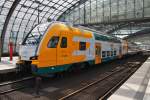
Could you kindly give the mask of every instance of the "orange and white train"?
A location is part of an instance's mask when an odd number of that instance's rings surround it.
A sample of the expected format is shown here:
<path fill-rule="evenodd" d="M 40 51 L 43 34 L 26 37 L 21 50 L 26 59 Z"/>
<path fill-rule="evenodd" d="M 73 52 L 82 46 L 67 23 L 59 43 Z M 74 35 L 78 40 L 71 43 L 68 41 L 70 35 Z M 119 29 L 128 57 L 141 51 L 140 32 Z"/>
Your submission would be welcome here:
<path fill-rule="evenodd" d="M 20 67 L 18 68 L 24 68 L 24 69 L 28 66 L 34 74 L 41 75 L 56 73 L 70 70 L 71 69 L 76 69 L 76 67 L 80 67 L 89 66 L 96 64 L 100 64 L 100 63 L 109 61 L 113 59 L 120 58 L 128 52 L 128 46 L 127 41 L 118 39 L 114 37 L 107 35 L 102 34 L 96 31 L 92 31 L 81 29 L 83 28 L 78 28 L 70 26 L 69 25 L 62 22 L 49 22 L 47 23 L 39 24 L 29 32 L 23 41 L 24 42 L 20 45 L 19 54 L 19 59 L 16 65 Z"/>

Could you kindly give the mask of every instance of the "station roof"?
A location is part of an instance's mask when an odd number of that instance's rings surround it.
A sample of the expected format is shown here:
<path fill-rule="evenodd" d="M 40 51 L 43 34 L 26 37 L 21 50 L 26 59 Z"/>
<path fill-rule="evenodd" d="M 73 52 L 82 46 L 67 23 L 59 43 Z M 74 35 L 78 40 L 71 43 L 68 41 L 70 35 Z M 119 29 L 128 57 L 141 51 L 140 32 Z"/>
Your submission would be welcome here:
<path fill-rule="evenodd" d="M 23 39 L 29 31 L 39 23 L 41 23 L 54 20 L 58 20 L 71 22 L 75 25 L 81 25 L 102 31 L 103 33 L 107 33 L 116 36 L 127 36 L 131 34 L 144 29 L 150 26 L 150 16 L 148 11 L 150 9 L 148 0 L 135 0 L 134 2 L 130 0 L 0 0 L 0 33 L 2 41 L 3 49 L 4 52 L 8 52 L 8 43 L 11 37 L 15 46 L 14 47 L 14 52 L 18 51 L 17 43 L 18 44 L 20 43 L 19 42 L 23 40 Z M 124 31 L 129 30 L 125 33 Z M 132 9 L 127 9 L 130 7 Z"/>
<path fill-rule="evenodd" d="M 149 48 L 150 44 L 150 28 L 146 28 L 146 29 L 141 30 L 129 35 L 126 37 L 124 37 L 124 39 L 133 44 L 133 43 L 137 45 L 138 46 L 146 46 L 146 44 Z M 147 47 L 147 49 L 148 49 L 148 48 Z"/>
<path fill-rule="evenodd" d="M 15 45 L 19 41 L 18 39 L 22 40 L 22 39 L 36 24 L 46 22 L 52 20 L 57 20 L 58 17 L 66 11 L 71 9 L 75 7 L 80 4 L 84 3 L 87 0 L 0 0 L 0 33 L 3 44 L 7 44 L 8 41 L 10 37 L 14 39 Z"/>
<path fill-rule="evenodd" d="M 128 36 L 123 39 L 128 39 L 133 37 L 142 35 L 146 34 L 150 34 L 150 28 L 147 28 L 136 32 L 135 33 Z"/>

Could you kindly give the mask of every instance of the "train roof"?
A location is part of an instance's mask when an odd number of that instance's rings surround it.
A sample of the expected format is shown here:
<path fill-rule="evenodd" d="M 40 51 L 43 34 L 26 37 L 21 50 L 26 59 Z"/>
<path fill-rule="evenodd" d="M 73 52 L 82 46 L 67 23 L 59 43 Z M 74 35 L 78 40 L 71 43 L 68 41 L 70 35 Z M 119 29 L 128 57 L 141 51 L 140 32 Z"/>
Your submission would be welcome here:
<path fill-rule="evenodd" d="M 99 31 L 92 29 L 91 29 L 87 27 L 82 26 L 78 26 L 79 29 L 80 27 L 81 31 L 83 29 L 89 31 L 91 31 L 94 35 L 96 40 L 106 41 L 118 43 L 121 43 L 121 39 L 118 38 L 107 34 L 100 31 Z"/>
<path fill-rule="evenodd" d="M 95 33 L 94 34 L 96 40 L 106 41 L 118 43 L 121 43 L 121 40 L 116 37 L 108 35 L 101 34 L 97 33 L 99 34 Z"/>

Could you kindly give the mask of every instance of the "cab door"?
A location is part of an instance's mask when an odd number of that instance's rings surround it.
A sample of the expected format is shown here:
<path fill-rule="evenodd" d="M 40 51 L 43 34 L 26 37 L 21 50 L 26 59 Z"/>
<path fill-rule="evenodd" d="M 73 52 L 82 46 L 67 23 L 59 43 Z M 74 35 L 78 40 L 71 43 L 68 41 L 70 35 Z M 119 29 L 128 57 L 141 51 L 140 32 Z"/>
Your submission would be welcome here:
<path fill-rule="evenodd" d="M 72 59 L 71 56 L 71 52 L 72 48 L 70 47 L 71 45 L 71 40 L 72 38 L 70 33 L 66 32 L 61 32 L 60 35 L 61 38 L 60 39 L 59 48 L 57 50 L 58 57 L 57 58 L 57 65 L 61 65 L 70 64 Z"/>
<path fill-rule="evenodd" d="M 47 37 L 46 38 L 43 42 L 40 48 L 39 56 L 40 64 L 38 65 L 42 66 L 46 66 L 44 67 L 49 66 L 56 66 L 57 64 L 57 53 L 58 43 L 60 39 L 59 35 L 52 35 L 54 36 L 49 37 L 51 38 Z"/>
<path fill-rule="evenodd" d="M 95 64 L 97 64 L 101 63 L 101 44 L 100 43 L 96 43 L 95 46 Z"/>

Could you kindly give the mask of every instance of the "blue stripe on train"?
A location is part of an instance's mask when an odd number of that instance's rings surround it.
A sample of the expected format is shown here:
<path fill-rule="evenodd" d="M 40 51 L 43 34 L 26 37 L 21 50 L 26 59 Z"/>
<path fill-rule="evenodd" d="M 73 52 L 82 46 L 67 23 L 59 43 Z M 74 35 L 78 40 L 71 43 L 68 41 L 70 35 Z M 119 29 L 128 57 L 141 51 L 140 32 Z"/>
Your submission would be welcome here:
<path fill-rule="evenodd" d="M 106 62 L 117 58 L 117 56 L 114 56 L 110 57 L 102 58 L 102 62 Z"/>

